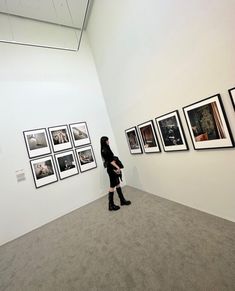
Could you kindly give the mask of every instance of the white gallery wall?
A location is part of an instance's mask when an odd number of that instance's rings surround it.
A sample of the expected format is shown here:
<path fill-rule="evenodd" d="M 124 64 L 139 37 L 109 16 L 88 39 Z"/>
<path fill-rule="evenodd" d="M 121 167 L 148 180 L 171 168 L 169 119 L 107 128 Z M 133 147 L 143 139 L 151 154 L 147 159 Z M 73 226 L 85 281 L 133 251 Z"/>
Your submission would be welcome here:
<path fill-rule="evenodd" d="M 189 1 L 183 0 L 150 0 L 146 1 L 134 0 L 122 0 L 118 1 L 100 0 L 94 2 L 93 9 L 89 20 L 88 33 L 98 72 L 120 155 L 126 165 L 125 174 L 127 184 L 135 187 L 230 220 L 235 221 L 235 193 L 234 189 L 235 157 L 235 148 L 194 151 L 182 109 L 183 107 L 220 92 L 234 138 L 235 136 L 235 114 L 227 90 L 235 86 L 235 59 L 234 55 L 235 47 L 234 20 L 235 0 L 216 0 L 212 1 L 196 0 Z M 178 109 L 189 146 L 189 151 L 181 152 L 165 152 L 154 154 L 130 155 L 124 132 L 126 129 L 175 110 Z"/>
<path fill-rule="evenodd" d="M 0 130 L 1 134 L 0 149 L 0 245 L 11 240 L 98 198 L 107 193 L 108 186 L 108 177 L 104 170 L 100 156 L 100 147 L 99 140 L 102 135 L 109 135 L 112 147 L 116 152 L 116 146 L 93 59 L 85 33 L 84 34 L 80 50 L 76 52 L 62 51 L 57 50 L 6 44 L 0 44 L 0 57 L 1 61 L 0 72 L 1 103 L 0 108 Z M 37 189 L 35 187 L 28 156 L 22 131 L 79 122 L 86 120 L 98 167 L 97 168 Z M 16 173 L 20 169 L 25 174 L 26 180 L 17 183 Z"/>

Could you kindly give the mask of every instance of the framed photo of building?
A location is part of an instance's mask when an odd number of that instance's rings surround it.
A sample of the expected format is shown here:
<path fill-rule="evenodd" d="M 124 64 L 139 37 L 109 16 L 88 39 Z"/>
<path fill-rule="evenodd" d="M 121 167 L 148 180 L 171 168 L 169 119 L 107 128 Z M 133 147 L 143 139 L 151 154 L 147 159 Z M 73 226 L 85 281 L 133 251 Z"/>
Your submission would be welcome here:
<path fill-rule="evenodd" d="M 45 157 L 44 157 L 32 160 L 30 162 L 33 175 L 36 188 L 38 188 L 55 182 L 58 181 L 58 180 L 53 159 L 53 157 L 51 156 L 47 156 Z"/>
<path fill-rule="evenodd" d="M 159 132 L 163 146 L 164 151 L 166 152 L 175 151 L 179 151 L 188 150 L 188 146 L 183 129 L 178 111 L 179 110 L 175 110 L 175 111 L 168 113 L 158 117 L 155 119 Z"/>
<path fill-rule="evenodd" d="M 89 134 L 86 122 L 77 122 L 79 123 L 74 123 L 69 125 L 73 142 L 75 147 L 83 146 L 91 143 Z"/>
<path fill-rule="evenodd" d="M 32 158 L 44 155 L 50 154 L 52 152 L 51 151 L 46 130 L 47 129 L 43 128 L 41 129 L 37 129 L 24 131 L 23 133 L 29 158 Z"/>
<path fill-rule="evenodd" d="M 127 141 L 130 151 L 131 154 L 140 154 L 142 153 L 142 149 L 139 138 L 137 130 L 138 129 L 134 126 L 135 127 L 130 128 L 124 131 L 126 135 Z"/>
<path fill-rule="evenodd" d="M 59 178 L 62 179 L 76 175 L 79 173 L 77 164 L 75 158 L 74 151 L 72 150 L 64 152 L 63 152 L 56 154 L 55 153 L 55 158 L 58 171 L 59 175 Z"/>
<path fill-rule="evenodd" d="M 234 142 L 224 108 L 221 99 L 220 94 L 218 94 L 207 98 L 200 101 L 184 107 L 183 109 L 188 127 L 194 148 L 195 150 L 205 149 L 226 148 L 234 146 Z"/>
<path fill-rule="evenodd" d="M 62 126 L 49 127 L 48 129 L 51 140 L 53 151 L 56 152 L 72 148 L 72 145 L 71 140 L 69 134 L 67 125 L 60 125 Z"/>
<path fill-rule="evenodd" d="M 234 110 L 235 110 L 235 87 L 228 90 L 233 106 Z"/>
<path fill-rule="evenodd" d="M 138 129 L 140 134 L 140 138 L 142 143 L 144 152 L 147 153 L 154 153 L 161 152 L 161 151 L 157 137 L 153 123 L 153 122 L 154 121 L 150 120 L 137 126 Z"/>
<path fill-rule="evenodd" d="M 95 158 L 93 150 L 91 145 L 90 145 L 88 146 L 87 146 L 79 148 L 76 149 L 77 156 L 80 169 L 81 172 L 84 172 L 92 169 L 97 167 Z"/>

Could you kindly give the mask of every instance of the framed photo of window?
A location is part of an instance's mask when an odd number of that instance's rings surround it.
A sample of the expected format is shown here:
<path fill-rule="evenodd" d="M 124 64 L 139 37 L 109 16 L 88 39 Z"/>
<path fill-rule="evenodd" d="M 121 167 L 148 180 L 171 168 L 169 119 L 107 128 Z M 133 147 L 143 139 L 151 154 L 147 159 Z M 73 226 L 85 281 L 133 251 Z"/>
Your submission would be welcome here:
<path fill-rule="evenodd" d="M 28 130 L 24 131 L 23 132 L 24 137 L 28 154 L 29 158 L 32 158 L 44 155 L 50 154 L 52 152 L 51 151 L 46 130 L 45 128 L 41 128 L 41 129 Z"/>
<path fill-rule="evenodd" d="M 77 123 L 69 124 L 70 129 L 73 142 L 75 148 L 76 147 L 83 146 L 91 143 L 91 142 L 89 134 L 88 129 L 86 122 L 79 122 Z"/>
<path fill-rule="evenodd" d="M 90 144 L 89 146 L 81 147 L 82 148 L 77 148 L 76 151 L 78 162 L 80 169 L 81 172 L 84 172 L 93 169 L 97 167 L 95 158 L 92 146 Z"/>
<path fill-rule="evenodd" d="M 161 151 L 156 133 L 152 120 L 151 120 L 149 121 L 148 121 L 138 125 L 137 127 L 139 131 L 140 135 L 140 137 L 143 147 L 144 152 L 147 153 L 157 153 L 161 152 Z"/>
<path fill-rule="evenodd" d="M 49 127 L 48 129 L 51 140 L 53 151 L 56 152 L 72 148 L 72 145 L 71 140 L 69 134 L 67 125 L 60 125 L 62 126 Z"/>
<path fill-rule="evenodd" d="M 230 128 L 223 105 L 220 95 L 221 94 L 217 94 L 187 106 L 183 107 L 183 110 L 186 120 L 193 145 L 196 150 L 206 149 L 227 148 L 233 147 L 234 143 Z"/>
<path fill-rule="evenodd" d="M 188 146 L 183 129 L 178 111 L 179 110 L 175 110 L 175 111 L 165 114 L 156 118 L 155 120 L 158 128 L 162 143 L 164 151 L 166 152 L 175 151 L 181 151 L 188 150 Z"/>
<path fill-rule="evenodd" d="M 235 87 L 233 88 L 232 88 L 228 90 L 231 100 L 234 110 L 235 110 Z"/>
<path fill-rule="evenodd" d="M 131 154 L 139 154 L 143 153 L 142 148 L 140 142 L 140 140 L 138 134 L 137 129 L 135 126 L 126 130 L 125 131 L 126 136 L 127 140 L 127 141 L 129 148 Z"/>
<path fill-rule="evenodd" d="M 69 151 L 63 152 L 56 154 L 55 155 L 55 159 L 60 179 L 64 179 L 78 174 L 79 173 L 73 149 Z"/>
<path fill-rule="evenodd" d="M 44 157 L 32 160 L 30 162 L 33 175 L 36 188 L 38 188 L 55 182 L 58 181 L 58 180 L 53 159 L 53 157 L 51 156 L 47 156 L 45 157 Z"/>

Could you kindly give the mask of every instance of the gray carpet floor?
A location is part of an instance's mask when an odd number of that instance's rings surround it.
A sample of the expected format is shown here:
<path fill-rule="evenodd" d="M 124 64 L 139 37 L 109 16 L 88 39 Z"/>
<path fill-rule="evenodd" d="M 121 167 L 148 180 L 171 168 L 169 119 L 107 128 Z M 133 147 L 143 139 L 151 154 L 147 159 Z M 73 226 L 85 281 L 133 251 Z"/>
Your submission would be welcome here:
<path fill-rule="evenodd" d="M 126 290 L 197 291 L 218 291 L 235 290 L 235 223 L 213 216 L 141 191 L 131 187 L 125 187 L 124 192 L 127 198 L 132 200 L 132 206 L 123 206 L 118 212 L 108 212 L 107 207 L 107 197 L 102 198 L 0 247 L 0 290 L 19 291 L 53 290 L 112 291 Z"/>

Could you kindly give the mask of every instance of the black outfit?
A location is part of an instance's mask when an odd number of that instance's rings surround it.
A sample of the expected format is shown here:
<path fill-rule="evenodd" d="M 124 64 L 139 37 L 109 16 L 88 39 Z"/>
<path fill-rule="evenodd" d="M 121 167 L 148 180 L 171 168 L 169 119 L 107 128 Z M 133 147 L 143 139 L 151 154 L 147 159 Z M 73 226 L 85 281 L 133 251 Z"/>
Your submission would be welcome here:
<path fill-rule="evenodd" d="M 101 153 L 102 157 L 104 161 L 104 165 L 107 169 L 107 172 L 109 176 L 110 182 L 110 187 L 113 188 L 119 185 L 120 183 L 120 179 L 122 178 L 121 173 L 119 174 L 113 171 L 116 170 L 116 167 L 115 167 L 110 163 L 115 160 L 115 159 L 114 155 L 109 146 L 110 145 L 106 145 L 106 146 L 102 148 Z M 114 192 L 109 192 L 109 211 L 121 209 L 120 208 L 120 207 L 114 204 Z M 132 203 L 131 202 L 125 199 L 123 195 L 121 187 L 117 187 L 116 189 L 120 200 L 121 205 L 129 205 Z"/>
<path fill-rule="evenodd" d="M 109 176 L 110 182 L 110 187 L 113 188 L 120 184 L 120 175 L 119 175 L 113 171 L 117 169 L 110 163 L 114 160 L 114 155 L 109 146 L 103 148 L 101 153 L 104 160 L 104 164 L 106 168 L 107 166 L 107 172 Z"/>

